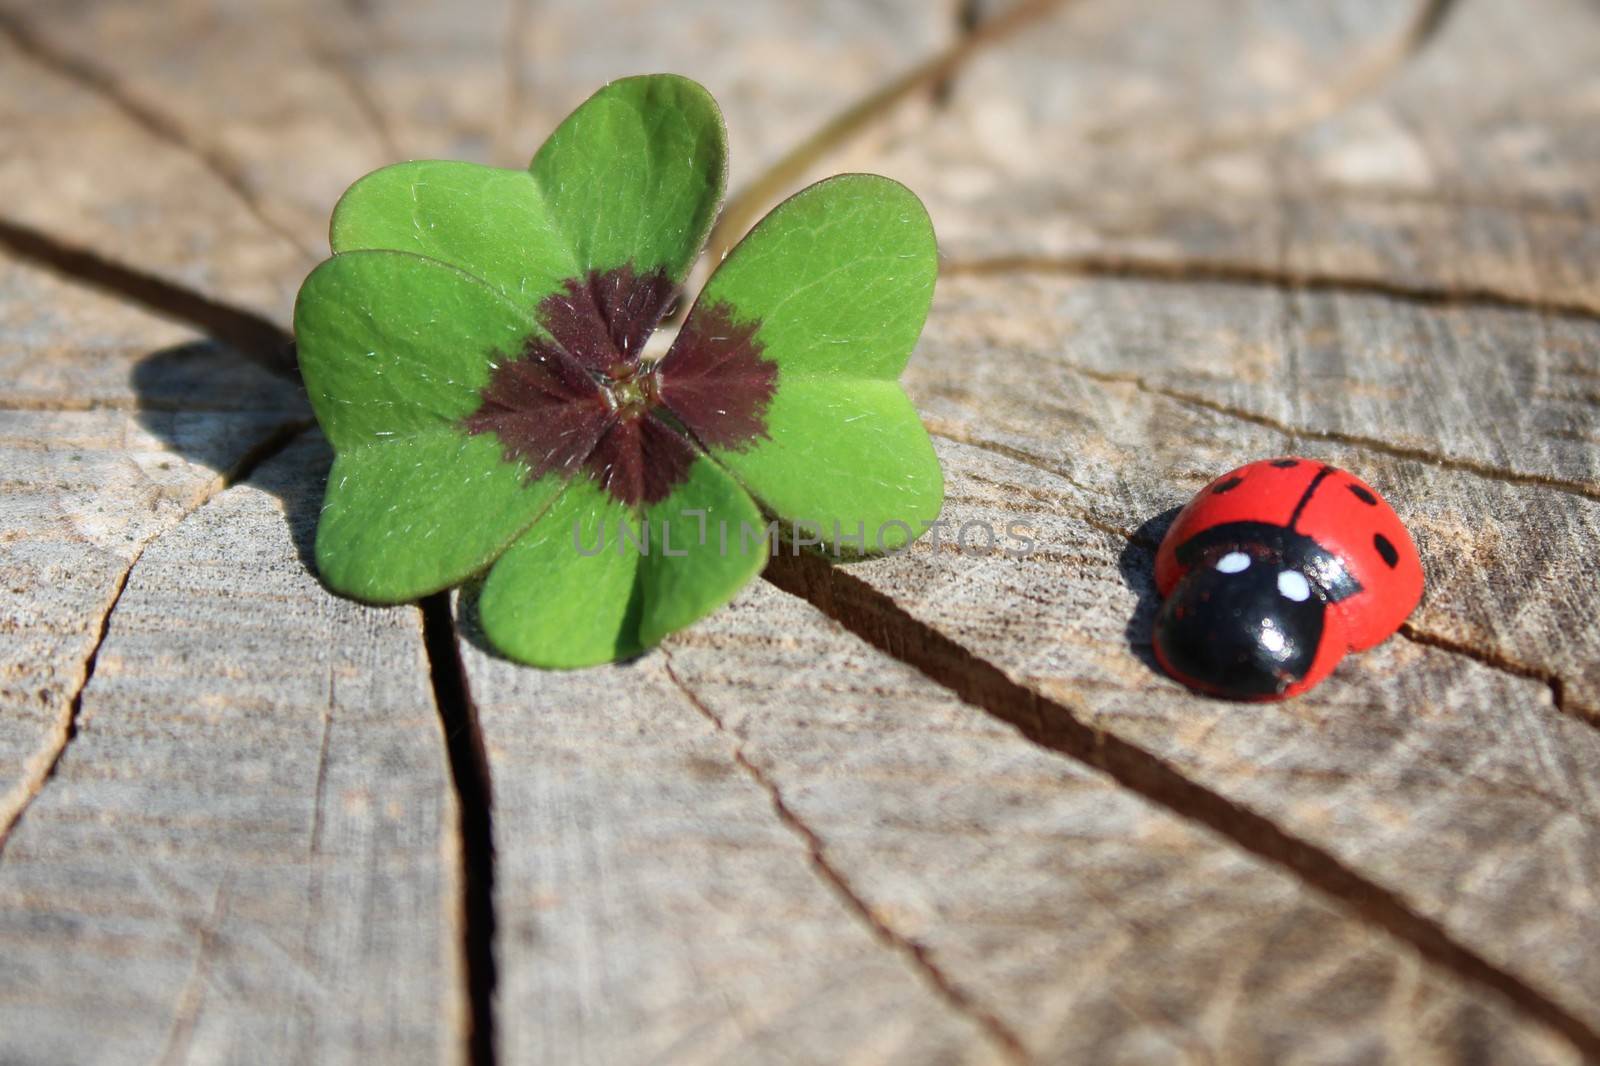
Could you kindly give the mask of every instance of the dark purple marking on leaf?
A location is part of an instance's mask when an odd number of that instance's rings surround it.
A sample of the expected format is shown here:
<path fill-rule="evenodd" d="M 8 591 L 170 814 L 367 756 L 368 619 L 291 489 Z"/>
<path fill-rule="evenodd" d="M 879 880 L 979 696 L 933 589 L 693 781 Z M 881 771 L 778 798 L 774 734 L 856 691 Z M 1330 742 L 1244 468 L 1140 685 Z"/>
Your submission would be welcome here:
<path fill-rule="evenodd" d="M 729 305 L 722 303 L 693 311 L 658 370 L 660 400 L 694 436 L 706 446 L 737 449 L 766 436 L 765 413 L 777 389 L 778 365 L 761 357 L 764 348 L 755 338 L 759 322 L 734 323 Z"/>
<path fill-rule="evenodd" d="M 618 419 L 602 437 L 586 465 L 603 489 L 620 502 L 631 504 L 653 504 L 667 498 L 673 490 L 687 480 L 693 463 L 700 453 L 689 440 L 654 414 Z"/>
<path fill-rule="evenodd" d="M 638 363 L 640 350 L 660 320 L 673 296 L 675 285 L 661 268 L 638 275 L 630 264 L 604 272 L 592 271 L 584 278 L 566 279 L 561 290 L 545 298 L 538 307 L 537 318 L 555 340 L 582 368 L 598 373 L 617 375 Z"/>
<path fill-rule="evenodd" d="M 526 463 L 530 482 L 552 472 L 573 472 L 590 456 L 614 416 L 602 385 L 563 352 L 541 337 L 530 335 L 518 357 L 499 360 L 481 394 L 482 404 L 463 423 L 470 434 L 492 432 L 499 438 L 506 461 Z"/>
<path fill-rule="evenodd" d="M 571 477 L 582 469 L 616 500 L 630 506 L 660 502 L 686 480 L 702 445 L 737 448 L 765 435 L 765 412 L 776 390 L 778 367 L 761 358 L 755 323 L 735 325 L 725 304 L 691 314 L 668 356 L 655 366 L 641 364 L 639 353 L 672 296 L 673 285 L 660 270 L 640 275 L 627 266 L 569 281 L 540 304 L 538 318 L 550 335 L 530 335 L 517 356 L 495 365 L 478 407 L 462 424 L 469 433 L 495 433 L 507 461 L 527 464 L 529 482 L 554 472 Z"/>

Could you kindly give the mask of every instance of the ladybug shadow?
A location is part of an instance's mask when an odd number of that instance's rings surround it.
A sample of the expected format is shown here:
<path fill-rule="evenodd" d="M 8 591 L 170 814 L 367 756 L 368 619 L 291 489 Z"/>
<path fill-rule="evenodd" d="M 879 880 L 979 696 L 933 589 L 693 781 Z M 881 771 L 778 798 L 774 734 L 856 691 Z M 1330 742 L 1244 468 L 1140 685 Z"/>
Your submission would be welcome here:
<path fill-rule="evenodd" d="M 1119 555 L 1118 566 L 1123 581 L 1138 598 L 1134 611 L 1124 628 L 1124 640 L 1130 652 L 1156 674 L 1166 676 L 1153 652 L 1153 627 L 1161 600 L 1155 584 L 1154 570 L 1157 548 L 1182 509 L 1180 505 L 1174 506 L 1146 520 L 1130 537 Z"/>

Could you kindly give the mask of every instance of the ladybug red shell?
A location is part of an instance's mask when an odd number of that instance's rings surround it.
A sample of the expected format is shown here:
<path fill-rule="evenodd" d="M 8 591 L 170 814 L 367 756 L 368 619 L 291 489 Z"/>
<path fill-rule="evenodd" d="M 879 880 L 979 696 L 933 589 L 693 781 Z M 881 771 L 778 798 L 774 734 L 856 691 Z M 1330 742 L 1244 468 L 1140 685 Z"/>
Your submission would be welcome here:
<path fill-rule="evenodd" d="M 1314 460 L 1287 457 L 1255 462 L 1224 474 L 1200 491 L 1179 514 L 1157 550 L 1155 578 L 1164 600 L 1155 624 L 1155 652 L 1165 671 L 1189 686 L 1213 694 L 1247 700 L 1282 699 L 1307 690 L 1327 676 L 1347 652 L 1372 647 L 1394 633 L 1420 601 L 1423 585 L 1422 565 L 1409 534 L 1391 507 L 1367 484 L 1350 473 Z"/>

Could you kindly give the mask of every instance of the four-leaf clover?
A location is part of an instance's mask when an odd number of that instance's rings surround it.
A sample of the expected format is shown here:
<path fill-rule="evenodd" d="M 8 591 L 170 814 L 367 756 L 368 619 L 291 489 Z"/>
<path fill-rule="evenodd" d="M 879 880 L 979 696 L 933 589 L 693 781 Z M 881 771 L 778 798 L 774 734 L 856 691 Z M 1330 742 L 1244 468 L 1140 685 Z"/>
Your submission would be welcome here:
<path fill-rule="evenodd" d="M 718 267 L 661 360 L 641 355 L 702 245 L 720 204 L 726 180 L 726 134 L 718 107 L 701 86 L 677 76 L 647 76 L 610 83 L 561 123 L 525 171 L 439 161 L 392 165 L 355 182 L 335 208 L 330 234 L 334 254 L 304 281 L 294 315 L 300 366 L 317 417 L 336 453 L 316 540 L 316 564 L 332 589 L 371 602 L 402 602 L 457 585 L 487 569 L 477 604 L 482 631 L 504 654 L 537 666 L 581 666 L 636 654 L 727 602 L 764 566 L 774 518 L 862 552 L 901 546 L 938 515 L 943 476 L 924 430 L 897 380 L 925 321 L 937 273 L 934 233 L 916 196 L 887 178 L 847 174 L 812 185 L 771 212 Z"/>

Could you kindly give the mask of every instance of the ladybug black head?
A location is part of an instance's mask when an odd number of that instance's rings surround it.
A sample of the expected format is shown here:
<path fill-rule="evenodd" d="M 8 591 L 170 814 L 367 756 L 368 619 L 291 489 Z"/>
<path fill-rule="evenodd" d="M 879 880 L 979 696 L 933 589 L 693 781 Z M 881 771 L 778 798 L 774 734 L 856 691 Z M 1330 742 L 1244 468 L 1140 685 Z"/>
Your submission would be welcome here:
<path fill-rule="evenodd" d="M 1337 560 L 1302 534 L 1268 524 L 1238 522 L 1210 528 L 1179 547 L 1176 555 L 1187 570 L 1158 613 L 1155 630 L 1156 652 L 1169 671 L 1193 686 L 1216 694 L 1246 699 L 1278 697 L 1310 671 L 1324 635 L 1326 605 L 1359 591 L 1359 586 Z"/>

